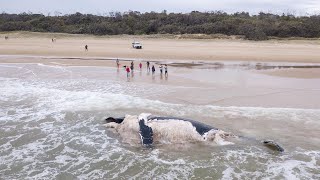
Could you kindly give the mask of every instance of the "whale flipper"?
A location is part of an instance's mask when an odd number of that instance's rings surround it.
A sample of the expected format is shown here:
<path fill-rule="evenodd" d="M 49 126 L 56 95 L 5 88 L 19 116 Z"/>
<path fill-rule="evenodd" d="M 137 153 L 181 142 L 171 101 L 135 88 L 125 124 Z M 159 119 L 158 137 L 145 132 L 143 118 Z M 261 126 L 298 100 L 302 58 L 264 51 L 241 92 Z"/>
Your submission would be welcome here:
<path fill-rule="evenodd" d="M 153 143 L 153 132 L 152 128 L 146 125 L 144 119 L 140 119 L 139 122 L 139 134 L 141 138 L 141 141 L 142 145 L 149 147 L 151 147 Z"/>

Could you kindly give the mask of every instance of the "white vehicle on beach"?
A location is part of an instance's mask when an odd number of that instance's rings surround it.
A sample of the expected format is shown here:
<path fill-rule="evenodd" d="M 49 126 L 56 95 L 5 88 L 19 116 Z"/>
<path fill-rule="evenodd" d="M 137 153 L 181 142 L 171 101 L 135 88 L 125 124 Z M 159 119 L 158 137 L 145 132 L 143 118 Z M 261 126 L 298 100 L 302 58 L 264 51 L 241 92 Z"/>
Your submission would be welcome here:
<path fill-rule="evenodd" d="M 136 49 L 142 49 L 142 44 L 139 42 L 134 41 L 132 44 L 132 47 Z"/>

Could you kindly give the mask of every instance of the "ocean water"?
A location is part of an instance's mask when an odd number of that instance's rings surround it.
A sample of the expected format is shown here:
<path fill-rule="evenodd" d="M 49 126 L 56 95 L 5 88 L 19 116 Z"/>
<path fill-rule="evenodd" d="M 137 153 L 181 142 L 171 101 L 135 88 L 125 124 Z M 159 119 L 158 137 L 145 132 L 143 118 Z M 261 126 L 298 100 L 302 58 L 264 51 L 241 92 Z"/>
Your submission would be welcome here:
<path fill-rule="evenodd" d="M 262 102 L 261 106 L 223 106 L 198 100 L 203 99 L 202 94 L 194 94 L 197 90 L 210 91 L 218 85 L 230 88 L 239 80 L 239 75 L 255 79 L 258 75 L 243 70 L 205 70 L 205 77 L 215 77 L 219 74 L 219 79 L 210 78 L 200 86 L 183 85 L 185 81 L 197 81 L 201 73 L 197 70 L 178 68 L 171 68 L 169 79 L 160 82 L 158 74 L 154 79 L 145 72 L 138 72 L 128 81 L 123 70 L 118 71 L 111 67 L 78 67 L 52 66 L 40 64 L 0 64 L 0 179 L 189 179 L 320 179 L 320 110 L 316 108 L 286 107 L 264 107 Z M 149 149 L 124 143 L 117 133 L 104 127 L 104 119 L 109 116 L 118 117 L 126 114 L 137 115 L 143 112 L 194 119 L 247 138 L 247 140 L 237 144 L 224 146 L 204 145 L 199 143 L 181 144 L 165 144 Z M 273 139 L 284 147 L 285 153 L 275 152 L 263 146 L 259 142 L 264 139 Z M 199 97 L 187 102 L 173 96 L 183 97 L 188 95 Z M 318 85 L 312 86 L 317 80 L 313 80 L 308 88 L 319 93 Z M 234 74 L 222 82 L 223 74 Z M 302 80 L 296 79 L 289 86 Z"/>

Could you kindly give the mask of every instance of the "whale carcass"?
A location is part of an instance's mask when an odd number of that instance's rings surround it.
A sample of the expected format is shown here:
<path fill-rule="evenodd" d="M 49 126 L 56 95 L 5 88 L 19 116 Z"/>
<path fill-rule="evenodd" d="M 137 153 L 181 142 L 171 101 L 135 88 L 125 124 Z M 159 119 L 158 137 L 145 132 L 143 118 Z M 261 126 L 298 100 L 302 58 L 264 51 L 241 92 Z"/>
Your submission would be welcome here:
<path fill-rule="evenodd" d="M 125 117 L 117 118 L 110 117 L 106 119 L 106 127 L 113 128 L 121 135 L 123 139 L 129 143 L 138 144 L 140 143 L 144 146 L 151 147 L 157 144 L 185 143 L 196 142 L 202 142 L 211 144 L 213 143 L 219 145 L 227 145 L 234 144 L 233 140 L 244 138 L 233 134 L 234 133 L 227 132 L 203 123 L 193 120 L 181 118 L 173 117 L 169 117 L 155 116 L 145 113 L 143 113 L 138 116 L 126 115 Z M 271 140 L 263 140 L 262 144 L 276 151 L 282 152 L 285 150 L 279 145 Z"/>

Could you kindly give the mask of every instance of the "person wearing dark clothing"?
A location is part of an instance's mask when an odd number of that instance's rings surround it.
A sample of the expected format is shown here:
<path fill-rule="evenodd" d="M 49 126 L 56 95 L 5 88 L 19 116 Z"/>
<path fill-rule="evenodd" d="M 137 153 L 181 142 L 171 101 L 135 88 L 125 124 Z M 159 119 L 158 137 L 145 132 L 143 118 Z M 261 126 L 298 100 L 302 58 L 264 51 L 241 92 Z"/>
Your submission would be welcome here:
<path fill-rule="evenodd" d="M 155 68 L 153 64 L 152 66 L 152 72 L 153 76 L 155 72 Z"/>
<path fill-rule="evenodd" d="M 88 51 L 88 45 L 85 45 L 85 51 Z"/>
<path fill-rule="evenodd" d="M 134 64 L 132 60 L 131 65 L 130 67 L 131 69 L 132 72 L 134 68 Z"/>
<path fill-rule="evenodd" d="M 159 66 L 160 72 L 161 76 L 163 72 L 163 66 L 161 65 Z"/>
<path fill-rule="evenodd" d="M 150 63 L 151 62 L 147 61 L 147 71 L 150 71 Z"/>
<path fill-rule="evenodd" d="M 166 64 L 164 68 L 165 70 L 165 76 L 168 76 L 168 68 Z"/>

